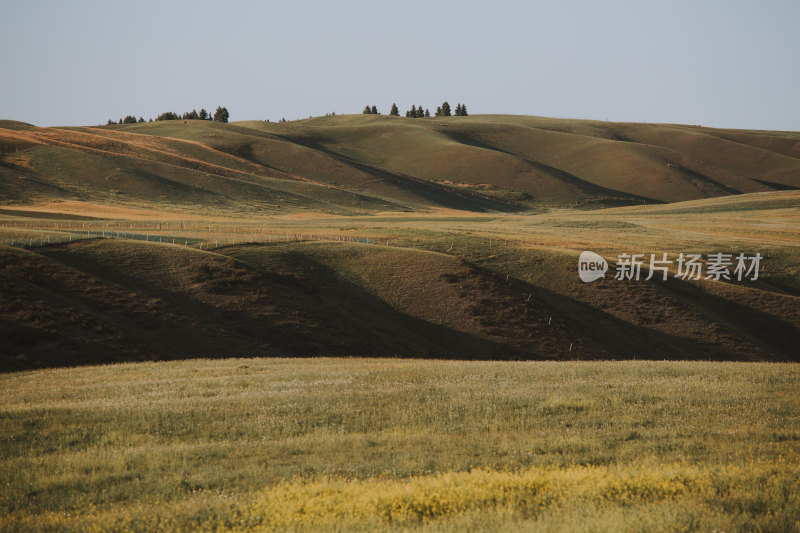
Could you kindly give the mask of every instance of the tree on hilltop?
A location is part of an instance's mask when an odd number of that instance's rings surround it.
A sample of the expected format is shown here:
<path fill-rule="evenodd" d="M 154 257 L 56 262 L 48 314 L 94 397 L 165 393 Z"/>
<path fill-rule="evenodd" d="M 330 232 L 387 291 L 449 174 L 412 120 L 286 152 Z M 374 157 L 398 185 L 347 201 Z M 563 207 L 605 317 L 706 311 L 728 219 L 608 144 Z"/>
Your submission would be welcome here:
<path fill-rule="evenodd" d="M 399 111 L 396 105 L 396 103 L 393 103 L 390 112 L 390 116 L 399 116 Z"/>
<path fill-rule="evenodd" d="M 229 118 L 229 114 L 228 110 L 224 107 L 218 107 L 214 114 L 213 120 L 217 122 L 227 123 Z"/>

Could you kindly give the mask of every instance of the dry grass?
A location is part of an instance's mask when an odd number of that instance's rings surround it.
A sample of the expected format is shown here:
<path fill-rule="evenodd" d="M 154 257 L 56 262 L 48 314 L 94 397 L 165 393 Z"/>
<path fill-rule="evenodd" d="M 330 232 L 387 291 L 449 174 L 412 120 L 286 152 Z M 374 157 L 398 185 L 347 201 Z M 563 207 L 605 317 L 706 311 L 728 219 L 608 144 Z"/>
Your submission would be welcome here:
<path fill-rule="evenodd" d="M 717 363 L 512 363 L 345 359 L 237 360 L 134 364 L 41 371 L 2 376 L 0 526 L 16 530 L 303 530 L 578 530 L 657 531 L 694 530 L 798 530 L 800 426 L 794 414 L 800 407 L 797 365 Z"/>
<path fill-rule="evenodd" d="M 475 358 L 595 358 L 796 360 L 800 331 L 800 224 L 795 191 L 678 204 L 583 211 L 555 210 L 533 215 L 479 215 L 450 211 L 353 216 L 317 216 L 201 217 L 197 214 L 99 205 L 74 202 L 0 212 L 0 244 L 35 245 L 33 253 L 20 260 L 5 248 L 2 262 L 17 265 L 0 272 L 7 299 L 0 305 L 1 329 L 13 338 L 35 339 L 34 330 L 45 327 L 40 344 L 4 344 L 5 369 L 37 365 L 72 364 L 81 332 L 70 329 L 75 317 L 90 316 L 116 334 L 115 348 L 81 353 L 81 362 L 107 361 L 110 353 L 141 359 L 221 355 L 391 355 Z M 619 253 L 668 253 L 673 260 L 680 253 L 759 253 L 764 256 L 759 281 L 743 283 L 695 282 L 580 282 L 575 272 L 577 257 L 584 250 L 596 251 L 613 263 Z M 153 341 L 153 316 L 140 314 L 141 298 L 161 300 L 161 334 L 168 332 L 169 344 Z M 48 274 L 32 285 L 14 272 L 21 266 Z M 196 277 L 202 263 L 213 266 L 214 276 Z M 19 315 L 34 303 L 48 312 Z M 216 266 L 232 259 L 240 262 L 229 272 Z M 104 242 L 72 242 L 88 237 L 107 237 Z M 88 300 L 83 286 L 99 287 Z M 107 239 L 131 234 L 137 241 Z M 121 218 L 89 218 L 91 214 Z"/>
<path fill-rule="evenodd" d="M 800 334 L 800 192 L 783 190 L 662 205 L 640 205 L 645 199 L 693 199 L 735 192 L 798 188 L 797 134 L 494 116 L 415 120 L 351 115 L 279 124 L 161 123 L 67 130 L 0 122 L 0 281 L 0 369 L 18 371 L 0 376 L 0 530 L 458 531 L 471 530 L 590 531 L 800 531 L 799 374 L 796 364 L 712 363 L 706 360 L 796 360 Z M 585 249 L 614 261 L 618 253 L 743 253 L 765 257 L 758 282 L 579 282 L 575 259 Z M 496 359 L 691 359 L 705 362 L 451 362 L 394 357 Z M 275 355 L 381 356 L 385 359 L 258 359 Z M 218 359 L 93 366 L 99 362 L 197 358 Z M 88 366 L 21 372 L 37 366 Z"/>
<path fill-rule="evenodd" d="M 160 210 L 170 205 L 218 215 L 233 211 L 243 214 L 308 211 L 345 214 L 442 208 L 480 212 L 518 212 L 541 206 L 604 206 L 681 201 L 739 194 L 799 188 L 800 167 L 793 134 L 777 132 L 738 132 L 679 126 L 603 123 L 507 116 L 456 117 L 418 120 L 358 116 L 333 117 L 282 124 L 252 121 L 233 124 L 176 121 L 89 128 L 20 128 L 6 122 L 0 129 L 0 172 L 10 178 L 0 185 L 5 200 L 24 204 L 38 198 L 124 204 L 148 201 Z"/>

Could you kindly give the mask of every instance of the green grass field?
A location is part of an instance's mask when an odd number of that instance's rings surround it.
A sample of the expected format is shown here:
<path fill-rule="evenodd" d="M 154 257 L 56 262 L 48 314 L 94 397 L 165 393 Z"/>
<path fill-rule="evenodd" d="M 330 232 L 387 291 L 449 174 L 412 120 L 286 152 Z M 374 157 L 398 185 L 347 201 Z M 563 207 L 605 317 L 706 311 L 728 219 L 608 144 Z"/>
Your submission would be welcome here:
<path fill-rule="evenodd" d="M 155 530 L 408 530 L 452 531 L 494 529 L 600 531 L 800 531 L 800 370 L 797 365 L 690 362 L 466 362 L 325 358 L 321 359 L 241 359 L 129 364 L 2 374 L 0 528 L 10 530 L 150 531 Z"/>

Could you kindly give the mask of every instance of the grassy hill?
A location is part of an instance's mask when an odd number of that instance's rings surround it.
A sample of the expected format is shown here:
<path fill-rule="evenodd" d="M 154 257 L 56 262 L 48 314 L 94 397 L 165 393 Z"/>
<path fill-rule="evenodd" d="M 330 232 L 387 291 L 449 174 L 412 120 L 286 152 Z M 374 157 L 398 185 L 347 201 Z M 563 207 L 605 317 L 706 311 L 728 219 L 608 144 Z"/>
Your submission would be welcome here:
<path fill-rule="evenodd" d="M 137 218 L 100 219 L 66 213 L 0 209 L 0 334 L 6 340 L 0 350 L 3 369 L 134 360 L 234 356 L 388 356 L 474 359 L 671 359 L 796 360 L 800 336 L 800 237 L 800 192 L 784 191 L 659 205 L 589 210 L 563 210 L 534 215 L 394 214 L 363 216 L 274 217 L 246 219 L 153 220 L 151 211 Z M 583 249 L 596 251 L 614 263 L 619 252 L 636 253 L 760 253 L 764 260 L 758 281 L 734 282 L 666 280 L 636 281 L 603 280 L 584 285 L 576 274 L 577 257 Z"/>
<path fill-rule="evenodd" d="M 695 126 L 614 123 L 511 116 L 484 116 L 413 119 L 385 116 L 326 116 L 288 123 L 175 121 L 97 127 L 41 128 L 18 122 L 0 121 L 0 327 L 3 369 L 127 360 L 254 355 L 344 355 L 503 359 L 687 359 L 796 360 L 800 331 L 800 220 L 800 133 L 717 130 Z M 586 286 L 576 276 L 577 255 L 589 249 L 614 262 L 618 253 L 762 253 L 765 271 L 753 283 L 722 283 L 711 280 L 628 283 L 607 279 Z"/>
<path fill-rule="evenodd" d="M 0 120 L 0 519 L 2 531 L 283 531 L 662 530 L 789 531 L 798 530 L 798 371 L 800 330 L 800 134 L 499 116 L 408 119 L 380 116 L 336 116 L 286 123 L 165 122 L 102 127 L 48 128 Z M 761 254 L 757 280 L 678 279 L 675 262 L 664 279 L 617 280 L 613 274 L 622 254 L 684 254 Z M 589 249 L 607 260 L 611 268 L 604 279 L 584 284 L 577 275 L 578 256 Z"/>
<path fill-rule="evenodd" d="M 482 212 L 516 212 L 547 205 L 574 204 L 610 205 L 672 202 L 739 194 L 800 188 L 800 133 L 710 129 L 696 126 L 618 123 L 496 115 L 418 119 L 367 115 L 344 115 L 280 123 L 253 121 L 225 124 L 201 121 L 176 121 L 80 128 L 39 128 L 12 121 L 0 121 L 0 202 L 29 203 L 34 199 L 74 200 L 133 205 L 163 206 L 215 212 L 266 213 L 307 211 L 346 214 L 443 208 Z"/>

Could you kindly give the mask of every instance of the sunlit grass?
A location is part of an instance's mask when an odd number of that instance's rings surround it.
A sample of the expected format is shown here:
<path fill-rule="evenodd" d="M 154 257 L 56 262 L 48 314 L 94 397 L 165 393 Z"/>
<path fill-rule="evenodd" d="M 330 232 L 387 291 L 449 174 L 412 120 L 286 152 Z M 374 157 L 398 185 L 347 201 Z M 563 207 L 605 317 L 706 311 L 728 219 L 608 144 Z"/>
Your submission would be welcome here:
<path fill-rule="evenodd" d="M 0 511 L 3 529 L 152 530 L 205 529 L 256 530 L 273 528 L 314 530 L 419 528 L 434 530 L 493 529 L 749 530 L 794 530 L 800 519 L 800 419 L 800 367 L 781 364 L 634 362 L 608 363 L 522 363 L 347 359 L 239 359 L 118 365 L 0 375 Z"/>
<path fill-rule="evenodd" d="M 171 530 L 244 531 L 283 530 L 386 530 L 407 528 L 457 530 L 464 528 L 564 529 L 587 531 L 598 527 L 619 530 L 663 531 L 668 530 L 735 530 L 740 529 L 793 530 L 800 526 L 800 471 L 796 463 L 703 468 L 677 464 L 654 467 L 596 467 L 532 468 L 518 472 L 478 469 L 468 472 L 448 472 L 397 480 L 378 477 L 361 481 L 327 477 L 314 480 L 294 478 L 242 498 L 227 498 L 221 493 L 215 502 L 200 494 L 172 506 L 161 503 L 127 506 L 108 511 L 90 503 L 68 512 L 45 512 L 35 517 L 22 512 L 9 515 L 0 524 L 15 527 L 80 529 L 86 531 Z"/>

